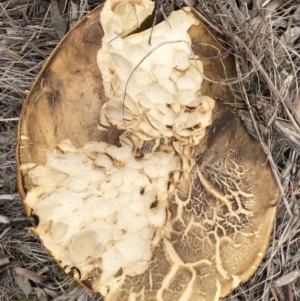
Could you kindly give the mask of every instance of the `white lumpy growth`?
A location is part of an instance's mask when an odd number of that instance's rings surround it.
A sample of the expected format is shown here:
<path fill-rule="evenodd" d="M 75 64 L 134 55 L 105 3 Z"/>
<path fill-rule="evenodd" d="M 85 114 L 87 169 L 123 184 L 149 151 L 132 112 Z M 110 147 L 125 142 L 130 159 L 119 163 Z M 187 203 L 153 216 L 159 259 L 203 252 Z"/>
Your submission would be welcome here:
<path fill-rule="evenodd" d="M 151 44 L 149 46 L 149 38 L 151 34 L 151 29 L 124 37 L 120 34 L 115 36 L 105 35 L 102 42 L 102 47 L 99 51 L 97 61 L 102 75 L 105 94 L 110 100 L 101 108 L 100 129 L 114 125 L 121 129 L 126 129 L 131 135 L 136 144 L 140 145 L 145 141 L 152 139 L 158 139 L 162 137 L 180 141 L 182 145 L 197 144 L 204 138 L 206 128 L 211 122 L 211 115 L 214 105 L 214 101 L 211 97 L 201 95 L 200 89 L 203 78 L 203 72 L 202 63 L 193 54 L 191 48 L 191 40 L 187 31 L 193 25 L 198 23 L 188 9 L 182 9 L 172 13 L 168 20 L 155 26 L 152 33 Z M 104 23 L 104 32 L 111 32 L 110 24 Z M 100 20 L 106 16 L 106 11 L 103 9 Z M 105 5 L 110 6 L 110 1 Z"/>
<path fill-rule="evenodd" d="M 76 266 L 80 271 L 82 279 L 85 279 L 92 269 L 99 268 L 102 273 L 97 285 L 102 286 L 113 280 L 116 273 L 121 269 L 124 274 L 134 274 L 145 270 L 151 258 L 158 239 L 154 240 L 154 236 L 160 235 L 155 231 L 163 226 L 167 219 L 168 185 L 169 173 L 180 168 L 180 158 L 173 155 L 161 152 L 155 153 L 143 160 L 136 160 L 132 154 L 132 147 L 124 145 L 120 148 L 104 143 L 89 143 L 82 149 L 75 149 L 69 141 L 62 141 L 55 153 L 48 153 L 46 166 L 42 167 L 38 166 L 29 171 L 29 175 L 36 186 L 28 195 L 26 200 L 40 220 L 39 224 L 36 229 L 37 234 L 41 237 L 46 248 L 50 250 L 55 258 L 70 267 Z M 43 186 L 40 186 L 40 178 L 43 178 Z M 94 177 L 95 172 L 98 176 Z"/>

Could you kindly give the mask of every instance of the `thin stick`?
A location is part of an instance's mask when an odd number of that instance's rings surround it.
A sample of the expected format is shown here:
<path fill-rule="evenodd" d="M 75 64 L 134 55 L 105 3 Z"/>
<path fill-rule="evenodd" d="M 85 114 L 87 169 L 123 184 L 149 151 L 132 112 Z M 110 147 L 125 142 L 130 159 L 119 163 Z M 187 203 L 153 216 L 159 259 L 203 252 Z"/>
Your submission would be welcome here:
<path fill-rule="evenodd" d="M 0 122 L 4 122 L 15 121 L 19 121 L 19 118 L 15 117 L 17 118 L 9 118 L 3 119 L 5 118 L 0 117 Z"/>
<path fill-rule="evenodd" d="M 279 301 L 279 300 L 276 293 L 274 288 L 271 286 L 270 289 L 272 295 L 275 301 Z"/>

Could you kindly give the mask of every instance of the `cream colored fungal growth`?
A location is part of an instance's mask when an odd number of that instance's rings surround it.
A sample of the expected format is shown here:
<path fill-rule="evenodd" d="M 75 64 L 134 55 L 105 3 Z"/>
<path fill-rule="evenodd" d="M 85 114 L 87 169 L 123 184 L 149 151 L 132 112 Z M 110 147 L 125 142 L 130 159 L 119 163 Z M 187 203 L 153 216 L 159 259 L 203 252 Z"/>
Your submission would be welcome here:
<path fill-rule="evenodd" d="M 77 149 L 67 140 L 61 142 L 55 152 L 47 154 L 47 162 L 45 166 L 37 166 L 29 171 L 29 175 L 36 187 L 27 194 L 27 203 L 33 210 L 33 214 L 37 215 L 40 221 L 35 231 L 42 239 L 44 245 L 68 272 L 75 266 L 81 274 L 80 279 L 93 279 L 93 288 L 105 295 L 110 285 L 116 282 L 121 283 L 125 275 L 134 275 L 145 271 L 153 257 L 153 251 L 160 240 L 160 229 L 166 222 L 168 215 L 168 199 L 171 187 L 169 181 L 169 174 L 179 169 L 179 158 L 163 152 L 156 152 L 147 159 L 137 161 L 132 154 L 132 147 L 127 144 L 119 148 L 105 143 L 88 143 L 83 149 Z M 99 271 L 96 276 L 95 271 Z"/>
<path fill-rule="evenodd" d="M 103 38 L 102 47 L 99 51 L 97 60 L 102 76 L 105 93 L 109 100 L 101 109 L 100 127 L 105 128 L 115 125 L 120 129 L 126 129 L 138 148 L 147 140 L 164 138 L 181 143 L 176 146 L 176 150 L 182 153 L 182 145 L 192 146 L 198 144 L 204 136 L 206 127 L 211 124 L 211 119 L 214 102 L 212 98 L 201 94 L 200 90 L 203 79 L 203 71 L 202 64 L 191 51 L 191 40 L 187 30 L 198 22 L 187 8 L 173 12 L 167 20 L 155 26 L 153 31 L 150 46 L 149 41 L 151 29 L 146 30 L 139 33 L 126 36 L 119 31 L 112 32 L 115 25 L 107 21 L 107 13 L 109 9 L 109 16 L 116 16 L 117 12 L 112 11 L 113 2 L 107 1 L 100 18 L 105 34 Z M 123 24 L 122 30 L 127 31 L 127 27 Z"/>

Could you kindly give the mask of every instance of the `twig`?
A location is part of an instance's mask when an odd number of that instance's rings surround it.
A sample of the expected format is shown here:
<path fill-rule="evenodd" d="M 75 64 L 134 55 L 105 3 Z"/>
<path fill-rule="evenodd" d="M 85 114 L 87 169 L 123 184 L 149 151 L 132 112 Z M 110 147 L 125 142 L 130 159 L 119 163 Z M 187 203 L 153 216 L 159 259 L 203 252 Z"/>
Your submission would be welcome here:
<path fill-rule="evenodd" d="M 0 118 L 0 122 L 4 122 L 15 121 L 19 121 L 19 118 L 5 118 L 5 119 L 1 117 Z"/>
<path fill-rule="evenodd" d="M 287 286 L 287 289 L 288 301 L 294 301 L 294 297 L 292 288 L 292 284 L 290 282 Z"/>
<path fill-rule="evenodd" d="M 272 295 L 275 301 L 279 301 L 279 300 L 275 291 L 273 287 L 271 285 L 270 290 Z"/>

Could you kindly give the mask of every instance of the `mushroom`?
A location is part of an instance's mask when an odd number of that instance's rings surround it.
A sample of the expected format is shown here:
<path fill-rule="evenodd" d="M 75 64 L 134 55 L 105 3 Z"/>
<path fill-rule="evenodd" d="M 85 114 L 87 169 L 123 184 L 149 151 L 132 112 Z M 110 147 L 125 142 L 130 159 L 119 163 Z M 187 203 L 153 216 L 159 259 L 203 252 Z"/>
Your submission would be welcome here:
<path fill-rule="evenodd" d="M 224 53 L 223 48 L 205 27 L 185 8 L 172 13 L 168 21 L 158 24 L 153 30 L 152 45 L 148 45 L 150 30 L 137 31 L 152 13 L 153 5 L 151 1 L 118 1 L 114 0 L 98 7 L 73 28 L 51 55 L 34 84 L 24 104 L 20 121 L 17 151 L 18 173 L 18 186 L 28 215 L 37 215 L 39 223 L 34 230 L 45 247 L 69 275 L 89 290 L 102 293 L 105 301 L 116 300 L 171 301 L 175 300 L 198 301 L 219 300 L 252 275 L 260 263 L 267 247 L 275 214 L 278 189 L 265 156 L 258 143 L 249 136 L 238 118 L 232 114 L 231 108 L 214 100 L 234 101 L 230 88 L 214 83 L 233 74 L 234 65 L 231 57 L 208 60 L 198 60 Z M 134 14 L 133 20 L 127 18 L 128 11 Z"/>

